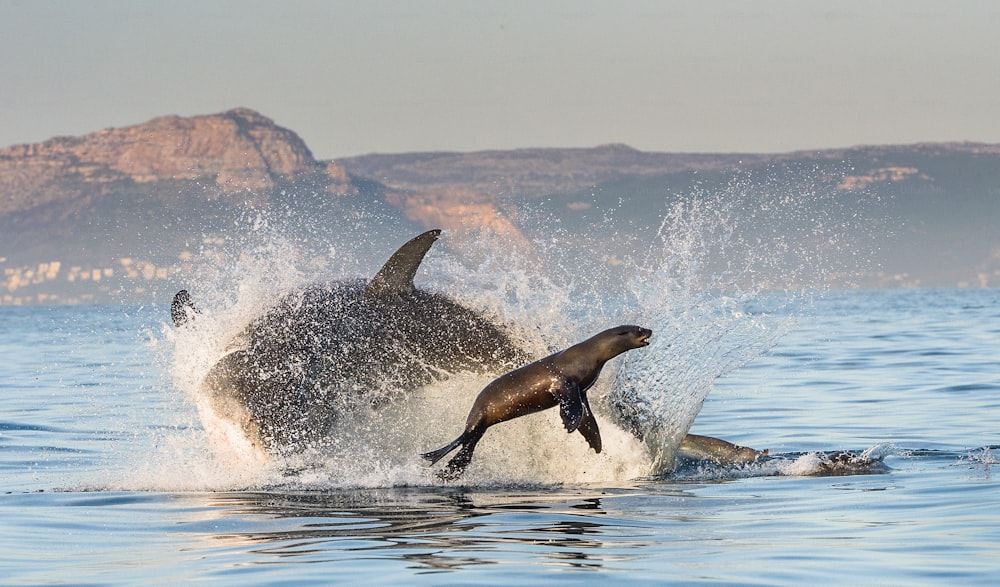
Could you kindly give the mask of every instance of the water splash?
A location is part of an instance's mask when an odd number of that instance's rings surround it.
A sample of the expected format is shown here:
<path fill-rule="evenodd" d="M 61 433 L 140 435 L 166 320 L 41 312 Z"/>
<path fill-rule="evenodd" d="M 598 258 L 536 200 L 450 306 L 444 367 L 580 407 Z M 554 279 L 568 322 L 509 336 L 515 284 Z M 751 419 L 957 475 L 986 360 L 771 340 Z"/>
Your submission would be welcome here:
<path fill-rule="evenodd" d="M 753 462 L 723 465 L 706 462 L 700 462 L 678 467 L 670 479 L 695 482 L 722 481 L 759 477 L 778 476 L 815 477 L 878 474 L 882 474 L 891 470 L 885 462 L 888 456 L 902 456 L 905 452 L 898 449 L 890 443 L 879 443 L 861 451 L 815 452 L 766 456 L 760 458 Z"/>
<path fill-rule="evenodd" d="M 954 466 L 963 466 L 981 473 L 987 478 L 992 478 L 993 470 L 1000 462 L 995 451 L 1000 450 L 999 446 L 986 446 L 978 449 L 969 451 L 968 453 L 959 457 Z"/>
<path fill-rule="evenodd" d="M 595 262 L 594 243 L 554 226 L 511 242 L 507 237 L 486 233 L 460 243 L 444 241 L 426 259 L 417 280 L 421 287 L 446 294 L 516 330 L 525 349 L 539 357 L 583 339 L 604 328 L 631 321 L 654 329 L 653 343 L 608 367 L 590 394 L 604 438 L 605 451 L 596 456 L 579 435 L 566 435 L 555 411 L 518 419 L 489 430 L 463 482 L 473 484 L 617 482 L 672 471 L 677 447 L 697 415 L 715 379 L 767 351 L 794 322 L 795 307 L 831 275 L 851 266 L 842 257 L 856 257 L 828 205 L 832 194 L 796 190 L 743 175 L 723 190 L 666 198 L 662 224 L 644 249 L 616 252 L 626 263 L 611 269 Z M 191 273 L 199 285 L 202 314 L 191 329 L 164 328 L 160 344 L 171 350 L 166 361 L 172 383 L 200 413 L 199 423 L 175 434 L 160 458 L 137 475 L 137 484 L 149 483 L 165 470 L 191 470 L 179 484 L 211 489 L 253 487 L 374 487 L 438 483 L 417 455 L 458 435 L 475 396 L 496 374 L 453 374 L 412 392 L 405 399 L 373 410 L 355 405 L 350 418 L 341 418 L 325 443 L 286 457 L 264 457 L 242 441 L 237 429 L 213 412 L 201 389 L 201 381 L 249 321 L 285 293 L 317 279 L 370 278 L 407 231 L 371 241 L 381 251 L 375 262 L 364 262 L 356 244 L 364 239 L 361 224 L 344 233 L 355 247 L 299 245 L 257 218 L 244 237 L 233 239 L 222 257 L 216 250 Z M 610 281 L 619 285 L 611 292 L 596 285 Z M 635 234 L 618 240 L 635 245 Z M 769 289 L 784 284 L 781 295 Z"/>
<path fill-rule="evenodd" d="M 846 247 L 841 231 L 846 230 L 840 195 L 808 185 L 799 192 L 744 176 L 734 179 L 724 191 L 694 194 L 673 204 L 659 228 L 648 256 L 637 266 L 631 286 L 641 321 L 656 333 L 647 353 L 627 354 L 606 402 L 618 423 L 644 439 L 653 461 L 652 475 L 674 471 L 677 450 L 717 379 L 767 351 L 793 326 L 798 311 L 814 292 L 822 289 L 832 274 L 842 275 L 857 252 Z"/>

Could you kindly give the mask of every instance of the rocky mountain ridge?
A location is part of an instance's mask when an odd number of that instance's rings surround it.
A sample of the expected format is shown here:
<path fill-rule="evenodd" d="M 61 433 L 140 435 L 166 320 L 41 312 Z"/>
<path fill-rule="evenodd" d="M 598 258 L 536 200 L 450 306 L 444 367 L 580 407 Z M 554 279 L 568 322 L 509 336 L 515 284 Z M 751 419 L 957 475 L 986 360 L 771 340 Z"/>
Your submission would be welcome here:
<path fill-rule="evenodd" d="M 57 280 L 65 290 L 85 290 L 100 280 L 100 291 L 69 295 L 62 300 L 87 301 L 114 298 L 113 292 L 149 288 L 120 282 L 125 277 L 153 282 L 166 280 L 187 260 L 244 219 L 263 210 L 306 204 L 317 210 L 317 222 L 371 209 L 384 197 L 384 189 L 374 182 L 353 178 L 335 163 L 317 161 L 299 135 L 252 110 L 239 108 L 224 113 L 191 117 L 167 116 L 124 128 L 111 128 L 79 137 L 58 137 L 41 143 L 0 148 L 0 272 L 0 303 L 46 299 L 58 301 L 56 294 L 43 291 Z"/>
<path fill-rule="evenodd" d="M 346 177 L 343 169 L 333 166 L 328 169 L 314 159 L 306 144 L 292 131 L 275 125 L 273 121 L 249 109 L 239 108 L 221 114 L 191 117 L 167 116 L 125 128 L 111 128 L 81 137 L 59 137 L 37 144 L 11 146 L 0 150 L 0 215 L 27 210 L 55 200 L 70 199 L 92 187 L 119 181 L 142 183 L 210 178 L 224 193 L 272 189 L 283 179 L 325 172 L 342 182 Z"/>
<path fill-rule="evenodd" d="M 510 242 L 526 242 L 546 229 L 524 221 L 530 217 L 554 219 L 573 234 L 588 235 L 600 217 L 639 238 L 653 229 L 668 202 L 699 191 L 722 190 L 738 176 L 764 177 L 768 185 L 786 190 L 774 178 L 788 177 L 843 194 L 872 194 L 891 202 L 902 240 L 886 249 L 882 265 L 896 285 L 1000 284 L 1000 188 L 1000 145 L 961 143 L 874 146 L 775 154 L 647 153 L 619 144 L 573 149 L 544 148 L 503 151 L 373 154 L 319 162 L 296 133 L 249 109 L 239 108 L 221 113 L 194 117 L 164 116 L 142 124 L 0 149 L 0 271 L 0 304 L 125 299 L 124 291 L 150 290 L 148 282 L 169 281 L 192 257 L 209 253 L 238 226 L 258 222 L 260 213 L 301 242 L 320 241 L 352 226 L 371 225 L 390 234 L 440 226 L 458 235 L 484 229 L 507 236 Z M 79 292 L 100 283 L 96 292 L 60 297 L 45 288 L 71 281 Z M 139 287 L 121 280 L 144 281 Z"/>
<path fill-rule="evenodd" d="M 650 177 L 695 172 L 707 173 L 740 169 L 749 169 L 798 161 L 843 162 L 846 168 L 856 164 L 861 177 L 882 173 L 885 177 L 869 179 L 866 184 L 899 180 L 893 173 L 895 159 L 918 157 L 930 159 L 963 155 L 1000 158 L 1000 144 L 965 142 L 946 143 L 920 143 L 904 145 L 864 145 L 846 148 L 797 151 L 771 154 L 749 153 L 665 153 L 643 152 L 622 144 L 612 144 L 589 148 L 536 148 L 499 151 L 372 154 L 338 159 L 337 163 L 352 174 L 376 179 L 394 188 L 415 190 L 460 185 L 481 192 L 531 199 L 595 186 L 622 177 Z M 849 170 L 844 177 L 851 177 Z"/>

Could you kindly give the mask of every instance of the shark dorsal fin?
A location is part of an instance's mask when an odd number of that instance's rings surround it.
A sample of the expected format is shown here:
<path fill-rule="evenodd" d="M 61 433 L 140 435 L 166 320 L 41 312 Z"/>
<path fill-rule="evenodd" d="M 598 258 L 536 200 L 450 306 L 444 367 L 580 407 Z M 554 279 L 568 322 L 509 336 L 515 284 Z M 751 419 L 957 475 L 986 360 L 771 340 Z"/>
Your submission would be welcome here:
<path fill-rule="evenodd" d="M 400 293 L 404 294 L 412 292 L 414 288 L 413 282 L 416 272 L 426 253 L 441 234 L 441 229 L 434 229 L 418 235 L 400 247 L 388 260 L 365 288 L 365 293 L 369 295 L 384 295 L 390 293 Z"/>

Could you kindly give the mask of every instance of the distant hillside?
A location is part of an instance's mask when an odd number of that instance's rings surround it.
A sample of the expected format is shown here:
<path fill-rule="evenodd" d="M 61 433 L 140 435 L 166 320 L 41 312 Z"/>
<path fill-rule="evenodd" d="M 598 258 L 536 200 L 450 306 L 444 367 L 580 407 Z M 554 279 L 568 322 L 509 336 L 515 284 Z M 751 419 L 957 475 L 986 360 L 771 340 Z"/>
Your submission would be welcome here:
<path fill-rule="evenodd" d="M 613 144 L 590 148 L 543 148 L 465 153 L 438 152 L 434 153 L 376 154 L 341 159 L 336 161 L 351 173 L 385 182 L 397 188 L 421 190 L 460 186 L 486 194 L 529 199 L 537 199 L 551 194 L 579 189 L 622 177 L 660 175 L 697 170 L 710 171 L 764 163 L 774 160 L 777 156 L 746 154 L 674 154 L 642 152 L 625 145 Z"/>
<path fill-rule="evenodd" d="M 38 144 L 0 148 L 0 265 L 5 279 L 0 285 L 0 303 L 71 302 L 141 298 L 146 294 L 162 297 L 176 286 L 169 278 L 196 256 L 212 252 L 264 217 L 292 239 L 308 240 L 311 234 L 344 224 L 352 218 L 375 217 L 413 226 L 385 201 L 386 189 L 376 182 L 353 177 L 336 164 L 317 162 L 298 135 L 251 110 L 238 109 L 219 114 L 187 118 L 168 116 L 126 128 L 108 129 L 81 137 L 57 138 Z M 309 221 L 283 213 L 303 210 Z"/>
<path fill-rule="evenodd" d="M 218 114 L 192 117 L 167 116 L 134 126 L 0 149 L 0 304 L 162 299 L 178 286 L 173 277 L 196 260 L 240 253 L 238 241 L 263 226 L 322 257 L 332 248 L 384 249 L 384 242 L 431 226 L 449 229 L 453 246 L 480 227 L 504 235 L 512 243 L 546 242 L 556 228 L 566 240 L 559 248 L 576 247 L 589 262 L 612 264 L 649 241 L 672 204 L 706 194 L 742 201 L 733 209 L 755 219 L 744 239 L 769 239 L 782 232 L 799 233 L 800 246 L 832 246 L 805 232 L 806 224 L 837 223 L 822 235 L 846 250 L 855 240 L 860 248 L 877 241 L 867 273 L 834 285 L 1000 285 L 1000 145 L 932 144 L 872 147 L 777 154 L 681 154 L 641 152 L 620 144 L 584 149 L 531 149 L 466 153 L 417 153 L 350 157 L 331 162 L 317 161 L 299 136 L 254 111 L 242 108 Z M 815 201 L 797 216 L 780 209 L 790 199 Z M 770 205 L 773 215 L 759 218 Z"/>
<path fill-rule="evenodd" d="M 742 177 L 760 189 L 794 194 L 803 191 L 840 193 L 843 204 L 854 201 L 859 213 L 885 215 L 878 221 L 882 234 L 852 234 L 852 238 L 881 239 L 870 274 L 859 279 L 860 285 L 893 286 L 1000 286 L 1000 145 L 969 143 L 931 143 L 910 145 L 871 146 L 777 154 L 687 154 L 645 153 L 620 145 L 581 149 L 534 149 L 456 153 L 373 155 L 337 160 L 349 173 L 374 177 L 387 186 L 402 190 L 417 202 L 409 214 L 418 220 L 428 201 L 450 202 L 449 191 L 463 185 L 465 198 L 495 203 L 512 202 L 529 203 L 568 230 L 585 231 L 610 214 L 621 226 L 634 227 L 642 240 L 657 223 L 657 215 L 676 200 L 707 191 L 724 192 Z M 856 229 L 871 232 L 875 223 L 858 222 Z M 408 210 L 407 196 L 402 195 L 397 205 Z"/>
<path fill-rule="evenodd" d="M 462 153 L 444 152 L 388 154 L 373 154 L 338 159 L 337 163 L 353 175 L 372 178 L 396 188 L 417 190 L 458 185 L 485 193 L 535 199 L 553 194 L 588 188 L 626 177 L 668 176 L 680 173 L 704 173 L 761 168 L 781 164 L 813 162 L 820 164 L 843 163 L 848 183 L 843 187 L 854 189 L 901 179 L 911 174 L 902 170 L 902 176 L 893 176 L 890 169 L 917 162 L 926 168 L 952 175 L 966 175 L 970 170 L 969 186 L 989 178 L 961 163 L 948 173 L 956 158 L 966 158 L 987 165 L 1000 159 L 1000 145 L 973 143 L 926 143 L 909 145 L 865 146 L 843 149 L 832 149 L 772 154 L 744 153 L 655 153 L 638 151 L 626 145 L 612 144 L 589 148 L 540 148 Z"/>

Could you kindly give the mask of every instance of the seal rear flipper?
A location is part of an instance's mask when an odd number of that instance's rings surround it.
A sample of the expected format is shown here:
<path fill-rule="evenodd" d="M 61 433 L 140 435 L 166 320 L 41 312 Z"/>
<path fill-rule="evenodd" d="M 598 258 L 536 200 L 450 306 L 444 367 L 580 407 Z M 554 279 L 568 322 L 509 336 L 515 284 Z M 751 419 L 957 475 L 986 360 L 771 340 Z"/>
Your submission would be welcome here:
<path fill-rule="evenodd" d="M 365 288 L 365 294 L 378 296 L 393 292 L 398 293 L 411 293 L 414 289 L 413 281 L 417 270 L 427 252 L 441 234 L 441 229 L 433 229 L 415 237 L 400 247 L 388 260 Z"/>
<path fill-rule="evenodd" d="M 563 386 L 553 391 L 554 394 L 559 403 L 560 413 L 563 423 L 568 433 L 571 433 L 578 429 L 587 411 L 584 405 L 580 388 L 576 382 L 570 381 L 565 381 Z"/>
<path fill-rule="evenodd" d="M 590 407 L 585 395 L 582 398 L 586 410 L 578 429 L 581 434 L 586 440 L 591 448 L 598 454 L 602 452 L 602 442 L 598 425 Z"/>
<path fill-rule="evenodd" d="M 454 480 L 462 475 L 470 463 L 472 458 L 475 447 L 482 436 L 481 432 L 480 434 L 470 434 L 460 450 L 437 475 L 442 480 Z"/>
<path fill-rule="evenodd" d="M 420 455 L 423 458 L 429 461 L 431 465 L 433 465 L 460 445 L 464 443 L 467 437 L 467 433 L 463 433 L 463 434 L 448 444 L 440 448 Z"/>
<path fill-rule="evenodd" d="M 174 295 L 171 305 L 171 317 L 175 326 L 179 327 L 185 324 L 195 316 L 199 312 L 193 303 L 191 296 L 187 290 L 183 289 L 178 292 Z"/>

